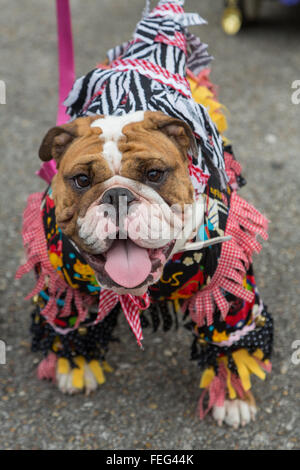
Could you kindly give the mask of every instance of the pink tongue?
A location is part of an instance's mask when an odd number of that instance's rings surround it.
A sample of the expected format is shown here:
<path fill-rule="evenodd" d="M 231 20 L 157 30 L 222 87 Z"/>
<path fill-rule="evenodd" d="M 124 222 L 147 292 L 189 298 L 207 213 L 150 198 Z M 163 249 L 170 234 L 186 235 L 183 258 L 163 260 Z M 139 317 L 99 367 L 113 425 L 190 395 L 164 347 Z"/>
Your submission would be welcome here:
<path fill-rule="evenodd" d="M 106 254 L 107 259 L 104 267 L 107 273 L 111 278 L 116 283 L 127 288 L 132 288 L 137 286 L 145 281 L 150 273 L 151 272 L 152 264 L 149 257 L 147 249 L 138 246 L 128 239 L 126 240 L 116 240 L 112 246 Z"/>

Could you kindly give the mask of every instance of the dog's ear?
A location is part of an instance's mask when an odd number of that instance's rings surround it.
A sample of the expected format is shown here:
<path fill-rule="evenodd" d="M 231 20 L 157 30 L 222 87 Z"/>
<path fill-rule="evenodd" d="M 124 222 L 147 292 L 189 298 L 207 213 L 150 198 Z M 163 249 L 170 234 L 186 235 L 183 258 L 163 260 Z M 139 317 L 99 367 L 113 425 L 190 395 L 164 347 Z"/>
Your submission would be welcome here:
<path fill-rule="evenodd" d="M 91 134 L 92 134 L 91 124 L 94 120 L 103 117 L 101 116 L 90 116 L 78 118 L 71 122 L 60 126 L 56 126 L 50 129 L 45 136 L 39 148 L 39 158 L 43 161 L 50 161 L 53 157 L 58 165 L 63 155 L 69 146 L 76 138 Z"/>
<path fill-rule="evenodd" d="M 162 132 L 174 141 L 180 149 L 185 155 L 190 148 L 193 155 L 197 156 L 198 152 L 197 143 L 191 128 L 187 123 L 176 118 L 171 117 L 159 111 L 155 112 L 147 111 L 145 115 L 150 121 L 153 127 Z"/>

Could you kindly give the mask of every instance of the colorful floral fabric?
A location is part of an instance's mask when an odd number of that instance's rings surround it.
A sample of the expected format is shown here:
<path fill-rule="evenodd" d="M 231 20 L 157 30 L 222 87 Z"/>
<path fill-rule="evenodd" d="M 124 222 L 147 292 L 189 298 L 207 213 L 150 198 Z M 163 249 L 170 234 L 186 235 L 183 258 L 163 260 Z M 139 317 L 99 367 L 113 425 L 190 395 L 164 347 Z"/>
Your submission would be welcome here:
<path fill-rule="evenodd" d="M 165 266 L 160 280 L 149 288 L 149 293 L 151 301 L 173 300 L 185 300 L 191 297 L 203 287 L 209 283 L 217 267 L 221 249 L 221 245 L 214 245 L 203 250 L 190 251 L 174 255 Z M 41 211 L 47 244 L 47 249 L 50 263 L 59 275 L 71 288 L 92 296 L 98 301 L 101 289 L 97 281 L 95 273 L 75 247 L 56 224 L 55 213 L 55 207 L 50 186 L 44 197 L 41 207 Z M 228 185 L 227 198 L 213 185 L 214 177 L 211 177 L 205 198 L 206 202 L 206 207 L 204 223 L 199 228 L 199 240 L 206 240 L 224 235 L 229 208 L 231 191 Z M 45 300 L 47 296 L 46 292 L 41 294 Z M 57 301 L 63 305 L 63 297 Z"/>
<path fill-rule="evenodd" d="M 99 296 L 100 288 L 93 270 L 86 262 L 82 256 L 66 236 L 62 233 L 61 229 L 57 226 L 55 216 L 55 207 L 52 195 L 52 189 L 50 186 L 43 200 L 41 208 L 47 245 L 49 260 L 53 267 L 69 286 L 92 296 Z"/>

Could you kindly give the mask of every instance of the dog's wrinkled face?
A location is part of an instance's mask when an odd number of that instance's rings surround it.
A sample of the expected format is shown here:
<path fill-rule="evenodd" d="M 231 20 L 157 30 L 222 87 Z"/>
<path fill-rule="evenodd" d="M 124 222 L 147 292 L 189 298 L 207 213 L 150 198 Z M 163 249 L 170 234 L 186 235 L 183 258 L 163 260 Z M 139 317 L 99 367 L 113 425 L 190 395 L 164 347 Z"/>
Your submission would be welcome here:
<path fill-rule="evenodd" d="M 63 126 L 52 128 L 45 137 L 40 148 L 40 158 L 45 161 L 55 158 L 59 170 L 53 181 L 53 195 L 56 208 L 57 225 L 76 245 L 95 272 L 100 285 L 122 294 L 127 293 L 142 295 L 148 286 L 159 279 L 164 265 L 170 256 L 178 237 L 182 234 L 183 212 L 184 206 L 192 207 L 194 203 L 194 191 L 189 177 L 187 151 L 194 145 L 192 133 L 188 126 L 179 120 L 169 117 L 160 112 L 139 111 L 125 116 L 91 116 L 79 118 Z"/>

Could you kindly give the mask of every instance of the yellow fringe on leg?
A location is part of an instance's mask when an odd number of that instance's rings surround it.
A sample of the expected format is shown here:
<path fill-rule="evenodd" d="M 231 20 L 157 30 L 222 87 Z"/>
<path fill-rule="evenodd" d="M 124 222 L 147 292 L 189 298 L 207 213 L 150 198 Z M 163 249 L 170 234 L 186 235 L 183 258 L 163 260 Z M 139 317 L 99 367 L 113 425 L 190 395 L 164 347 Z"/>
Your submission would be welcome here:
<path fill-rule="evenodd" d="M 104 373 L 105 372 L 109 373 L 113 372 L 113 368 L 105 361 L 91 360 L 93 361 L 87 362 L 82 356 L 78 356 L 74 358 L 74 362 L 77 366 L 72 369 L 69 361 L 67 358 L 59 358 L 57 362 L 57 373 L 61 375 L 72 374 L 72 386 L 79 390 L 83 390 L 85 386 L 85 368 L 88 367 L 99 385 L 102 385 L 106 380 Z"/>
<path fill-rule="evenodd" d="M 266 375 L 265 370 L 270 371 L 271 364 L 269 360 L 263 360 L 263 354 L 261 350 L 257 349 L 252 356 L 246 349 L 240 349 L 231 354 L 237 369 L 238 375 L 231 372 L 228 366 L 228 359 L 225 355 L 217 359 L 218 363 L 218 372 L 217 376 L 214 369 L 211 365 L 203 372 L 200 383 L 200 388 L 204 389 L 199 401 L 199 411 L 201 420 L 213 406 L 223 406 L 226 397 L 232 400 L 238 397 L 243 398 L 251 388 L 251 375 L 254 374 L 262 380 L 265 380 Z M 209 402 L 208 407 L 205 411 L 203 405 L 204 398 L 207 392 L 209 393 Z"/>

